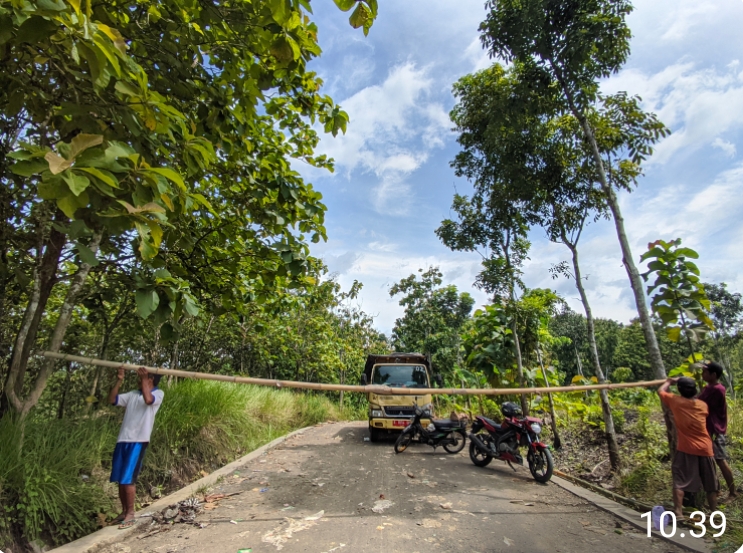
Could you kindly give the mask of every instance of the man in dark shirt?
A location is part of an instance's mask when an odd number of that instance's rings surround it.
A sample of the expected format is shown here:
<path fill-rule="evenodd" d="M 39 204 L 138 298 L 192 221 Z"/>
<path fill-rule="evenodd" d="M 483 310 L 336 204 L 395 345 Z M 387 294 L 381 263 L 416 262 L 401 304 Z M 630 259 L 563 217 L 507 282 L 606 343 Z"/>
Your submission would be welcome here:
<path fill-rule="evenodd" d="M 705 402 L 708 406 L 709 412 L 706 423 L 707 430 L 713 440 L 713 451 L 715 460 L 721 471 L 729 490 L 729 495 L 723 502 L 735 499 L 737 494 L 732 471 L 728 463 L 729 458 L 726 447 L 727 412 L 726 389 L 719 381 L 723 372 L 722 366 L 716 362 L 706 361 L 702 365 L 702 378 L 707 384 L 698 397 L 698 399 Z"/>

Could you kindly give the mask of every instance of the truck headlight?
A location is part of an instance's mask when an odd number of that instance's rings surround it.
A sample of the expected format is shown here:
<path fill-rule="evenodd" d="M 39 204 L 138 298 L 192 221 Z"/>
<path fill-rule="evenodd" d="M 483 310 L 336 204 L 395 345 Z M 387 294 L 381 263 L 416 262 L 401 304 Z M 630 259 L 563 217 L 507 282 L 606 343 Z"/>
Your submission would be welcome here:
<path fill-rule="evenodd" d="M 538 423 L 532 423 L 531 426 L 532 431 L 537 435 L 541 433 L 542 429 L 541 425 Z"/>
<path fill-rule="evenodd" d="M 370 411 L 372 419 L 373 418 L 380 418 L 384 416 L 383 411 L 379 410 L 372 410 Z"/>

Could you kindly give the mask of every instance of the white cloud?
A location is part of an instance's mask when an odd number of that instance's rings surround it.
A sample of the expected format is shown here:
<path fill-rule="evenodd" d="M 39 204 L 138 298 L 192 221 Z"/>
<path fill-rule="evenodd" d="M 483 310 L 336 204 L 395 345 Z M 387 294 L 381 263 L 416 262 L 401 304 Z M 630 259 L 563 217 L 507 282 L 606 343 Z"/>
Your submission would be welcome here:
<path fill-rule="evenodd" d="M 397 249 L 397 244 L 381 242 L 379 241 L 369 242 L 368 247 L 371 251 L 380 252 L 395 252 Z"/>
<path fill-rule="evenodd" d="M 482 43 L 478 35 L 468 46 L 465 51 L 465 58 L 471 65 L 471 72 L 478 72 L 491 66 L 493 62 L 490 58 L 487 52 L 483 47 Z"/>
<path fill-rule="evenodd" d="M 665 20 L 667 27 L 661 36 L 662 40 L 676 41 L 687 39 L 694 28 L 700 26 L 707 21 L 715 18 L 718 9 L 715 2 L 699 2 L 695 0 L 694 2 L 686 2 L 676 7 Z"/>
<path fill-rule="evenodd" d="M 351 251 L 338 255 L 327 254 L 323 256 L 323 259 L 328 266 L 330 272 L 341 275 L 353 269 L 353 268 L 361 257 L 358 253 Z"/>
<path fill-rule="evenodd" d="M 650 159 L 650 163 L 666 163 L 680 150 L 688 153 L 709 144 L 721 134 L 743 128 L 743 72 L 733 63 L 724 72 L 712 67 L 697 70 L 692 62 L 677 62 L 654 74 L 649 74 L 637 69 L 629 69 L 604 83 L 602 88 L 609 93 L 624 90 L 632 94 L 639 94 L 643 99 L 644 108 L 655 113 L 672 130 L 672 134 L 657 145 L 655 155 Z"/>
<path fill-rule="evenodd" d="M 450 126 L 448 116 L 442 105 L 429 99 L 429 93 L 433 83 L 426 68 L 418 69 L 413 63 L 407 62 L 392 68 L 387 77 L 381 84 L 366 87 L 340 103 L 349 114 L 350 119 L 347 133 L 334 139 L 324 138 L 320 146 L 349 177 L 356 170 L 373 173 L 378 179 L 378 183 L 372 191 L 372 203 L 377 211 L 402 215 L 408 211 L 411 198 L 411 189 L 405 178 L 422 166 L 428 158 L 429 151 L 444 144 L 442 138 Z"/>
<path fill-rule="evenodd" d="M 725 155 L 730 158 L 734 158 L 736 154 L 736 146 L 732 143 L 718 137 L 710 144 L 714 147 L 722 150 Z"/>

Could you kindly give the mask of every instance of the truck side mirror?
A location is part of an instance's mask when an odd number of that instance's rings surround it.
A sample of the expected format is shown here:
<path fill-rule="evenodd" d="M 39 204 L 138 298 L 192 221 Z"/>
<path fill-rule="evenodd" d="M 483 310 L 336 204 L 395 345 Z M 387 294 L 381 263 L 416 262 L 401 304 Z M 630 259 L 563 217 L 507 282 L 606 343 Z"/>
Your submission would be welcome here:
<path fill-rule="evenodd" d="M 366 386 L 368 383 L 366 374 L 362 374 L 360 380 L 360 382 L 362 386 Z"/>
<path fill-rule="evenodd" d="M 438 387 L 441 388 L 443 387 L 443 379 L 442 375 L 438 374 L 436 375 L 435 375 L 434 379 Z"/>

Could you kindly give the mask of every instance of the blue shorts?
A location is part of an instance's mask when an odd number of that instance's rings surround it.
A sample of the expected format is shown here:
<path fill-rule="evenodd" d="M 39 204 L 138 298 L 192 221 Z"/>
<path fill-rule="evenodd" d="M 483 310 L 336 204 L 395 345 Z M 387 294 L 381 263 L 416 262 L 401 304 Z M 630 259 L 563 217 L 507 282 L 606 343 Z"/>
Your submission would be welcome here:
<path fill-rule="evenodd" d="M 148 445 L 146 442 L 117 442 L 113 456 L 111 476 L 110 477 L 110 482 L 116 482 L 122 485 L 127 485 L 136 484 L 139 474 L 141 470 L 145 452 Z"/>

